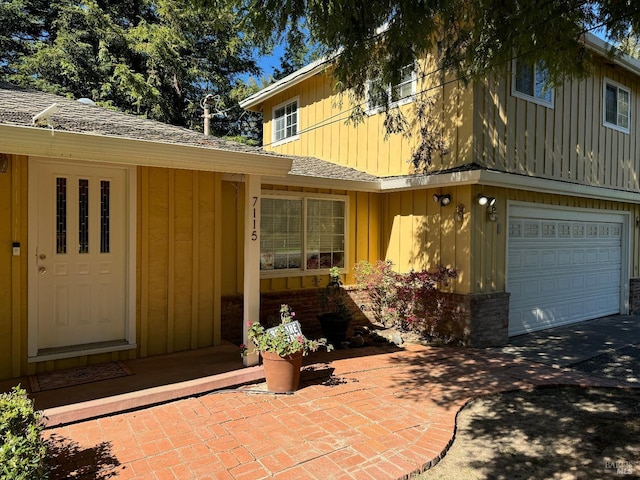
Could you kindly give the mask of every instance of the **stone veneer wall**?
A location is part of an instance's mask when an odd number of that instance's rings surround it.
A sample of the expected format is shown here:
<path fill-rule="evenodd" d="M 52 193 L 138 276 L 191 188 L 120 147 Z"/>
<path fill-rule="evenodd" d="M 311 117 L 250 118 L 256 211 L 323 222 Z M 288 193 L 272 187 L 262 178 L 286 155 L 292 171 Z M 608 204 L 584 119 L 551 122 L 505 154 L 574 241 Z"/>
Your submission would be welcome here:
<path fill-rule="evenodd" d="M 509 293 L 492 293 L 467 295 L 459 294 L 446 294 L 449 300 L 448 304 L 451 320 L 442 323 L 439 328 L 439 332 L 468 347 L 504 346 L 508 341 L 508 315 Z M 269 316 L 277 318 L 281 304 L 286 302 L 296 313 L 296 318 L 301 322 L 303 330 L 308 337 L 315 338 L 323 335 L 316 315 L 321 312 L 318 302 L 318 291 L 313 289 L 261 294 L 261 322 L 267 321 Z M 239 345 L 242 341 L 242 325 L 243 297 L 239 295 L 222 297 L 222 339 Z M 352 301 L 352 310 L 355 314 L 353 325 L 371 324 L 374 319 L 369 305 L 370 301 L 366 291 L 360 291 L 352 287 L 345 287 Z"/>
<path fill-rule="evenodd" d="M 631 278 L 630 281 L 630 291 L 629 300 L 630 306 L 629 313 L 633 315 L 640 315 L 640 278 Z"/>

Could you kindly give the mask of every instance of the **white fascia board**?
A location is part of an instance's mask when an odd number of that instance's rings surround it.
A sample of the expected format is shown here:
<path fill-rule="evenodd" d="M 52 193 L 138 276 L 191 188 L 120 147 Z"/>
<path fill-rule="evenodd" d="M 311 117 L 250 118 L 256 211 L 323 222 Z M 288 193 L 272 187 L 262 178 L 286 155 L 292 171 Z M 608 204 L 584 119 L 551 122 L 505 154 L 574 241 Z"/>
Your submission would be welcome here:
<path fill-rule="evenodd" d="M 291 169 L 292 160 L 271 155 L 257 154 L 239 151 L 218 149 L 109 136 L 70 132 L 24 126 L 0 125 L 0 151 L 3 153 L 61 159 L 111 163 L 116 164 L 171 168 L 218 172 L 278 176 L 286 176 Z"/>
<path fill-rule="evenodd" d="M 423 189 L 428 188 L 438 188 L 479 183 L 481 170 L 466 171 L 442 174 L 393 177 L 383 178 L 381 182 L 381 191 L 388 192 Z"/>
<path fill-rule="evenodd" d="M 615 46 L 598 37 L 591 33 L 585 33 L 585 45 L 590 49 L 599 55 L 609 58 L 609 54 L 612 48 L 616 49 Z M 616 56 L 612 58 L 613 62 L 618 65 L 635 74 L 640 76 L 640 60 L 634 58 L 618 51 Z"/>
<path fill-rule="evenodd" d="M 323 70 L 325 67 L 333 58 L 323 57 L 279 80 L 239 102 L 240 107 L 244 109 L 259 111 L 258 106 L 267 99 L 297 84 Z"/>
<path fill-rule="evenodd" d="M 442 188 L 474 184 L 560 195 L 590 198 L 631 203 L 640 203 L 640 192 L 625 191 L 608 188 L 577 184 L 549 179 L 545 179 L 489 170 L 470 170 L 472 171 L 457 172 L 445 174 L 384 178 L 381 182 L 380 192 L 389 192 L 430 188 Z"/>
<path fill-rule="evenodd" d="M 483 185 L 552 194 L 596 199 L 630 203 L 640 204 L 640 192 L 626 191 L 603 187 L 599 187 L 572 183 L 555 180 L 545 179 L 494 171 L 488 171 L 484 170 L 479 172 L 480 176 L 478 183 Z"/>

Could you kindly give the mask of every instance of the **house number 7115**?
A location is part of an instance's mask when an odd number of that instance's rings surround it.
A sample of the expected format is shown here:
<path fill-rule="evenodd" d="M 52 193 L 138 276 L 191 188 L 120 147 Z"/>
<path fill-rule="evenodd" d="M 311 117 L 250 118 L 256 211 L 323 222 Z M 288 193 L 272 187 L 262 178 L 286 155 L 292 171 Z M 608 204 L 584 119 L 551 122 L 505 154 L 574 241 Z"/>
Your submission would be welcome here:
<path fill-rule="evenodd" d="M 253 200 L 253 228 L 251 236 L 251 240 L 253 241 L 257 241 L 258 237 L 256 225 L 257 223 L 257 210 L 256 206 L 258 201 L 258 197 L 254 195 Z"/>

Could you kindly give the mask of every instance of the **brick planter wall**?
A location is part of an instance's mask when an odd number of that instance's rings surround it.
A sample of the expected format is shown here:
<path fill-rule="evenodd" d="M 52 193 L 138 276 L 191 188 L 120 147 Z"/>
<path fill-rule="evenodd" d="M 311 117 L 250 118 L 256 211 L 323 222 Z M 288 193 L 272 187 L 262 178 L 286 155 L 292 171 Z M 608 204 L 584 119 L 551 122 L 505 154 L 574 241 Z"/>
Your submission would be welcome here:
<path fill-rule="evenodd" d="M 501 346 L 508 342 L 508 315 L 509 293 L 472 294 L 471 295 L 447 294 L 451 320 L 444 321 L 439 326 L 438 330 L 441 335 L 449 337 L 465 346 L 474 347 Z M 322 331 L 316 316 L 321 312 L 318 300 L 318 291 L 314 289 L 280 292 L 261 293 L 261 322 L 265 323 L 270 315 L 277 319 L 281 303 L 287 303 L 296 313 L 296 318 L 301 322 L 304 333 L 310 338 L 322 337 Z M 239 295 L 222 297 L 222 339 L 238 344 L 242 343 L 243 297 Z M 374 320 L 367 292 L 358 290 L 352 287 L 344 287 L 351 299 L 351 307 L 354 314 L 352 326 L 371 324 Z"/>
<path fill-rule="evenodd" d="M 640 314 L 640 278 L 631 278 L 630 281 L 630 294 L 629 296 L 630 310 L 629 314 L 636 315 Z"/>

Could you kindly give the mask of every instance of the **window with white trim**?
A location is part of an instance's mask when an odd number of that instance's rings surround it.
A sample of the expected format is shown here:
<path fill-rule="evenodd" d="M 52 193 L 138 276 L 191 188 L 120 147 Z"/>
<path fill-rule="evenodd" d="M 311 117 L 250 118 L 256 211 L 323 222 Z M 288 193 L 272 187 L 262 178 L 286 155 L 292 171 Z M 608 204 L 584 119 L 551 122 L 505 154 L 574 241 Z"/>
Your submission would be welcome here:
<path fill-rule="evenodd" d="M 313 271 L 335 267 L 345 268 L 346 199 L 330 197 L 300 196 L 265 196 L 261 197 L 260 266 L 261 271 L 280 271 L 284 270 Z"/>
<path fill-rule="evenodd" d="M 530 65 L 517 59 L 513 63 L 512 95 L 549 107 L 553 107 L 554 97 L 554 89 L 548 85 L 549 75 L 544 63 L 540 61 L 534 65 Z"/>
<path fill-rule="evenodd" d="M 403 67 L 400 73 L 400 81 L 397 85 L 383 84 L 381 79 L 376 79 L 367 81 L 366 96 L 367 109 L 368 113 L 376 113 L 382 111 L 386 105 L 388 100 L 391 106 L 398 106 L 412 101 L 416 91 L 416 77 L 413 64 Z"/>
<path fill-rule="evenodd" d="M 604 83 L 604 97 L 603 101 L 604 107 L 604 125 L 608 127 L 613 128 L 628 133 L 630 126 L 630 104 L 631 98 L 630 91 L 626 88 L 618 84 L 607 79 Z"/>
<path fill-rule="evenodd" d="M 273 142 L 279 142 L 291 138 L 297 137 L 298 131 L 298 99 L 276 106 L 273 110 Z"/>

